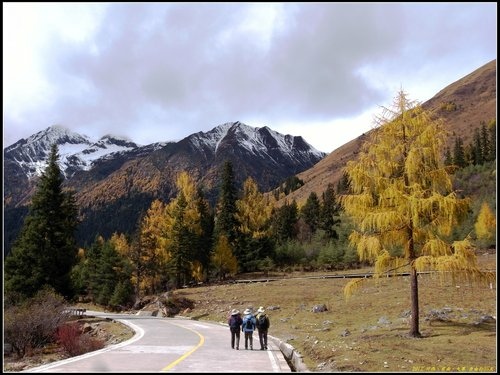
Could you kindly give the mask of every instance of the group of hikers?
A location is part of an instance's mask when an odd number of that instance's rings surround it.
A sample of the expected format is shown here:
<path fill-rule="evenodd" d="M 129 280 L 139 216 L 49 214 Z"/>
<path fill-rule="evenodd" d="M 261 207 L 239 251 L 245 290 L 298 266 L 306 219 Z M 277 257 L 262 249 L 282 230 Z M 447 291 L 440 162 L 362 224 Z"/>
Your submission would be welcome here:
<path fill-rule="evenodd" d="M 245 349 L 253 350 L 253 333 L 256 328 L 258 332 L 260 345 L 260 350 L 268 350 L 267 342 L 268 344 L 267 336 L 268 330 L 270 326 L 270 322 L 269 318 L 265 312 L 265 310 L 261 305 L 254 316 L 252 308 L 247 308 L 243 313 L 243 319 L 238 309 L 233 309 L 228 320 L 228 324 L 230 328 L 231 336 L 231 347 L 234 349 L 239 350 L 240 332 L 244 332 L 245 344 Z"/>

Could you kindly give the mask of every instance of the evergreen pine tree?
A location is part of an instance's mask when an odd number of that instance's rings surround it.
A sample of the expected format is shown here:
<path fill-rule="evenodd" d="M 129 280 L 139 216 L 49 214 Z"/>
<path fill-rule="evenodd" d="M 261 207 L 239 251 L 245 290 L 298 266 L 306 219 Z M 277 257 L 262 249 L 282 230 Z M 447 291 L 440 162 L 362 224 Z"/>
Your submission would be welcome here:
<path fill-rule="evenodd" d="M 195 259 L 200 263 L 204 273 L 204 278 L 208 277 L 207 271 L 208 271 L 210 263 L 210 255 L 213 244 L 214 220 L 213 211 L 204 195 L 200 187 L 197 194 L 197 209 L 200 215 L 200 221 L 201 233 L 198 237 L 198 242 L 197 240 Z"/>
<path fill-rule="evenodd" d="M 229 243 L 235 251 L 235 255 L 238 259 L 240 254 L 237 248 L 238 230 L 239 223 L 236 218 L 237 206 L 236 207 L 237 195 L 237 191 L 235 185 L 233 166 L 231 161 L 227 160 L 224 164 L 221 178 L 221 182 L 215 220 L 215 243 L 217 243 L 217 238 L 222 235 L 226 236 Z"/>
<path fill-rule="evenodd" d="M 489 138 L 489 143 L 490 147 L 489 152 L 489 156 L 488 160 L 492 161 L 496 159 L 496 119 L 492 119 L 488 124 Z"/>
<path fill-rule="evenodd" d="M 349 192 L 349 179 L 347 173 L 344 171 L 343 170 L 342 176 L 337 185 L 337 193 L 338 195 L 343 194 L 345 194 Z"/>
<path fill-rule="evenodd" d="M 491 146 L 490 141 L 488 130 L 485 122 L 484 121 L 481 123 L 480 136 L 481 142 L 482 158 L 482 162 L 490 161 L 491 150 Z"/>
<path fill-rule="evenodd" d="M 483 156 L 483 147 L 482 140 L 480 132 L 480 130 L 476 128 L 474 132 L 473 143 L 471 147 L 472 153 L 472 164 L 475 165 L 479 165 L 483 164 L 484 161 Z"/>
<path fill-rule="evenodd" d="M 289 240 L 294 238 L 296 234 L 296 224 L 298 220 L 298 209 L 297 204 L 294 199 L 290 204 L 287 202 L 282 206 L 274 210 L 272 216 L 272 228 L 271 228 L 275 242 L 279 244 L 282 244 Z"/>
<path fill-rule="evenodd" d="M 319 199 L 315 192 L 311 192 L 308 197 L 304 205 L 300 211 L 300 216 L 304 219 L 305 223 L 310 227 L 311 233 L 315 233 L 318 228 L 320 220 L 320 211 L 321 207 Z"/>
<path fill-rule="evenodd" d="M 323 192 L 322 197 L 322 203 L 320 213 L 320 220 L 319 227 L 325 231 L 327 238 L 332 239 L 338 239 L 338 234 L 336 228 L 340 222 L 339 215 L 340 207 L 337 201 L 333 186 L 332 184 L 328 184 L 327 189 Z"/>
<path fill-rule="evenodd" d="M 467 164 L 465 156 L 465 154 L 463 146 L 463 141 L 461 137 L 457 137 L 455 140 L 454 148 L 453 153 L 453 162 L 457 167 L 462 168 L 466 166 Z"/>
<path fill-rule="evenodd" d="M 447 146 L 445 152 L 444 165 L 449 166 L 451 166 L 453 164 L 453 160 L 449 146 L 448 148 Z"/>
<path fill-rule="evenodd" d="M 51 148 L 47 167 L 41 177 L 31 203 L 29 212 L 25 220 L 19 236 L 5 262 L 5 292 L 16 292 L 25 297 L 31 297 L 45 285 L 53 287 L 56 292 L 66 297 L 71 297 L 73 293 L 70 280 L 71 269 L 76 264 L 78 251 L 75 241 L 75 232 L 78 224 L 75 200 L 72 192 L 63 192 L 62 187 L 63 178 L 58 163 L 58 146 L 54 144 Z"/>
<path fill-rule="evenodd" d="M 195 238 L 194 234 L 187 225 L 186 220 L 187 202 L 184 194 L 181 190 L 176 199 L 176 204 L 173 210 L 173 223 L 172 227 L 170 253 L 171 253 L 170 268 L 175 276 L 176 286 L 180 287 L 188 281 L 190 277 L 189 273 L 190 269 L 190 263 L 194 260 L 191 251 L 192 245 Z"/>

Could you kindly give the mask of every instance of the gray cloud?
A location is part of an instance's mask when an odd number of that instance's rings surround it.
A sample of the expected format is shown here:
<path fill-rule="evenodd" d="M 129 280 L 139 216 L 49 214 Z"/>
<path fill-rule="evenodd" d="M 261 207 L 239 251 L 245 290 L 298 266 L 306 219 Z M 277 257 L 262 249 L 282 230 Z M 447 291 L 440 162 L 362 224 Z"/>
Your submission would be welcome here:
<path fill-rule="evenodd" d="M 496 26 L 496 7 L 457 4 L 425 5 L 414 4 L 284 3 L 272 33 L 264 42 L 257 33 L 248 12 L 256 4 L 240 3 L 114 3 L 108 5 L 97 31 L 84 43 L 74 43 L 55 37 L 46 52 L 44 64 L 54 96 L 52 104 L 16 119 L 7 112 L 4 116 L 4 125 L 15 128 L 22 122 L 38 123 L 38 131 L 56 122 L 86 133 L 101 135 L 108 133 L 127 135 L 140 143 L 181 138 L 199 130 L 207 130 L 223 122 L 258 118 L 265 120 L 265 124 L 249 123 L 254 126 L 270 125 L 274 122 L 324 121 L 358 115 L 373 104 L 387 104 L 387 96 L 391 97 L 389 79 L 366 76 L 366 72 L 374 72 L 401 82 L 416 74 L 428 74 L 432 65 L 440 69 L 449 64 L 459 64 L 457 58 L 465 59 L 465 72 L 487 62 L 485 56 L 496 59 L 496 34 L 490 34 Z M 476 33 L 469 32 L 474 26 Z"/>

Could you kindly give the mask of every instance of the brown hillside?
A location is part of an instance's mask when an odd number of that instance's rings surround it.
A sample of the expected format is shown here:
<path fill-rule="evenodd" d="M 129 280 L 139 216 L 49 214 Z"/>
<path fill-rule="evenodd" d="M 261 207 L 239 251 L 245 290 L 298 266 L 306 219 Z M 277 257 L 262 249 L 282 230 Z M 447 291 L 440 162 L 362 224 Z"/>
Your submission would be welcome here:
<path fill-rule="evenodd" d="M 468 144 L 471 140 L 475 129 L 481 126 L 482 121 L 487 123 L 492 119 L 496 118 L 496 58 L 468 75 L 446 87 L 429 100 L 422 104 L 423 108 L 434 113 L 444 120 L 444 126 L 450 133 L 449 145 L 453 144 L 455 136 L 459 136 L 464 140 L 464 144 Z M 277 204 L 281 204 L 286 201 L 290 202 L 295 199 L 299 206 L 304 203 L 310 193 L 315 192 L 319 197 L 331 182 L 335 187 L 342 176 L 342 170 L 348 161 L 355 158 L 370 131 L 354 139 L 335 150 L 311 168 L 296 175 L 305 183 L 302 187 L 280 200 Z"/>

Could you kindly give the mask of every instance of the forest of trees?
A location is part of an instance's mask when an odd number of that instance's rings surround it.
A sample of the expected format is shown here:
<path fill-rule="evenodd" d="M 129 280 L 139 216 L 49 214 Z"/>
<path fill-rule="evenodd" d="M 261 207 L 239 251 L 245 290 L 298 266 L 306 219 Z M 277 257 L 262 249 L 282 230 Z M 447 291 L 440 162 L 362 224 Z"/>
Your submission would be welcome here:
<path fill-rule="evenodd" d="M 303 204 L 286 200 L 287 194 L 303 185 L 303 181 L 293 176 L 288 179 L 272 194 L 263 194 L 251 177 L 240 186 L 236 186 L 232 162 L 227 161 L 223 164 L 220 175 L 218 200 L 212 208 L 202 189 L 186 171 L 177 176 L 175 197 L 167 202 L 158 199 L 152 202 L 132 233 L 115 233 L 108 238 L 98 235 L 90 246 L 77 249 L 75 235 L 78 224 L 77 210 L 72 193 L 61 190 L 62 177 L 58 165 L 57 147 L 54 146 L 47 169 L 42 178 L 19 236 L 5 262 L 5 290 L 11 300 L 28 298 L 47 285 L 68 299 L 83 297 L 95 303 L 114 308 L 133 305 L 140 297 L 203 282 L 224 280 L 235 277 L 238 273 L 303 270 L 329 270 L 350 268 L 373 262 L 369 257 L 363 257 L 358 247 L 350 246 L 351 234 L 356 227 L 355 215 L 340 204 L 340 196 L 351 194 L 356 187 L 353 175 L 346 172 L 336 187 L 330 184 L 320 195 L 312 192 Z M 476 163 L 495 163 L 494 138 L 495 123 L 491 122 L 476 133 L 473 144 L 465 149 L 457 142 L 453 155 L 447 150 L 444 156 L 444 164 L 452 170 L 465 170 Z M 469 229 L 473 228 L 475 240 L 483 246 L 494 245 L 496 224 L 490 202 L 485 201 L 472 219 L 469 210 Z M 461 237 L 463 231 L 454 230 L 447 234 L 447 240 L 454 241 Z M 283 205 L 276 205 L 276 198 L 286 195 Z M 461 164 L 462 153 L 465 164 Z"/>
<path fill-rule="evenodd" d="M 445 151 L 445 157 L 444 164 L 449 166 L 454 165 L 455 167 L 462 168 L 472 165 L 482 165 L 496 159 L 496 119 L 492 119 L 488 124 L 482 121 L 480 128 L 475 128 L 472 142 L 465 146 L 464 145 L 463 140 L 460 136 L 455 138 L 454 146 L 452 152 L 448 146 Z"/>

